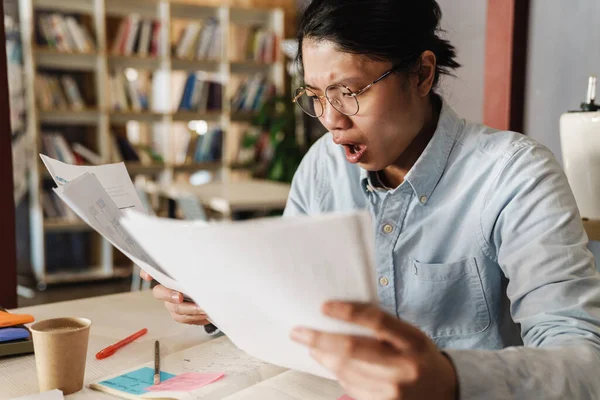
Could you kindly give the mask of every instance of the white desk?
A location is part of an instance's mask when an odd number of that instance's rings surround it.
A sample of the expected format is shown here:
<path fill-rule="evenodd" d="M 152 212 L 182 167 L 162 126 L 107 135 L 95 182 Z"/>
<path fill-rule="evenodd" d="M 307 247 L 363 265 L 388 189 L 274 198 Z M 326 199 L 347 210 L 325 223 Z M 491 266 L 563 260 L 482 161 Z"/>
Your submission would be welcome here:
<path fill-rule="evenodd" d="M 168 354 L 184 350 L 212 339 L 200 327 L 183 325 L 173 321 L 163 304 L 153 298 L 150 291 L 141 291 L 51 304 L 10 310 L 19 313 L 29 313 L 39 320 L 58 317 L 86 317 L 92 321 L 86 364 L 84 387 L 81 391 L 65 397 L 69 400 L 116 400 L 113 396 L 86 388 L 88 384 L 115 373 L 152 361 L 154 356 L 154 340 L 161 340 L 161 353 Z M 228 398 L 239 400 L 335 400 L 344 393 L 336 382 L 289 370 L 283 374 L 257 384 Z M 34 354 L 0 359 L 0 400 L 39 393 Z M 98 351 L 144 327 L 148 328 L 148 333 L 142 337 L 122 348 L 110 357 L 103 360 L 96 360 L 95 355 Z"/>
<path fill-rule="evenodd" d="M 182 325 L 173 321 L 163 304 L 153 298 L 150 291 L 141 291 L 44 305 L 17 309 L 11 312 L 26 313 L 33 315 L 37 321 L 57 317 L 86 317 L 92 321 L 85 374 L 85 385 L 116 372 L 136 366 L 153 360 L 154 340 L 161 340 L 161 352 L 170 353 L 183 350 L 211 339 L 201 327 Z M 5 358 L 0 358 L 0 399 L 3 400 L 39 392 L 34 355 L 28 355 Z M 147 334 L 119 350 L 112 356 L 103 360 L 96 360 L 95 355 L 98 351 L 145 327 L 149 329 Z M 65 397 L 69 399 L 89 399 L 114 400 L 115 397 L 83 387 L 82 391 Z"/>
<path fill-rule="evenodd" d="M 267 211 L 285 208 L 291 185 L 288 184 L 264 180 L 246 180 L 244 181 L 220 182 L 213 182 L 197 186 L 182 182 L 177 182 L 164 187 L 150 183 L 145 188 L 148 193 L 160 195 L 174 200 L 187 196 L 195 196 L 201 204 L 228 217 L 234 212 L 245 211 Z"/>

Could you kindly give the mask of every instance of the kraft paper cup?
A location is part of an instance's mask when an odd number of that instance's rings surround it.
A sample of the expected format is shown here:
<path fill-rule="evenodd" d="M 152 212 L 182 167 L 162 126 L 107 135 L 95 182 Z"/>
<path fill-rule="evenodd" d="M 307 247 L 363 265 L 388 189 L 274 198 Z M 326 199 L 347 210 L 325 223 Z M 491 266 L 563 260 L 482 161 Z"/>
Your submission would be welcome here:
<path fill-rule="evenodd" d="M 39 386 L 40 392 L 56 389 L 62 390 L 64 395 L 75 393 L 83 388 L 84 376 L 89 335 L 91 321 L 83 318 L 58 318 L 36 322 L 30 328 L 32 333 Z"/>

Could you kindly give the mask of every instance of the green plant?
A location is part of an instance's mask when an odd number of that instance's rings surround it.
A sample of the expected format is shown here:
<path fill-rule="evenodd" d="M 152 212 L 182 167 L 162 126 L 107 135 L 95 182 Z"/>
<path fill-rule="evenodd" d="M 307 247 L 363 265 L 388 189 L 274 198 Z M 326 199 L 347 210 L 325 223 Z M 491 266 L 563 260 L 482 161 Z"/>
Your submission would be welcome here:
<path fill-rule="evenodd" d="M 281 96 L 274 96 L 264 103 L 252 121 L 252 126 L 245 134 L 241 146 L 244 151 L 253 153 L 251 159 L 246 161 L 244 167 L 251 169 L 254 177 L 283 182 L 291 182 L 294 174 L 306 151 L 297 141 L 295 129 L 295 118 L 293 105 L 288 99 Z"/>

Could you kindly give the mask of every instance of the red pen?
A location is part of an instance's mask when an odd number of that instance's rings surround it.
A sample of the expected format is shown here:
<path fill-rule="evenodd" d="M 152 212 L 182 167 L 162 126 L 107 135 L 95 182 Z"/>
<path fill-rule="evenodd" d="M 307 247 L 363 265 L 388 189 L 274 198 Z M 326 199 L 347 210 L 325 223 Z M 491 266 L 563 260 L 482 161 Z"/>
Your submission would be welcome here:
<path fill-rule="evenodd" d="M 147 333 L 148 330 L 145 328 L 141 330 L 114 344 L 107 347 L 96 354 L 96 358 L 100 360 L 108 357 L 115 353 L 119 349 L 129 343 L 142 336 Z"/>

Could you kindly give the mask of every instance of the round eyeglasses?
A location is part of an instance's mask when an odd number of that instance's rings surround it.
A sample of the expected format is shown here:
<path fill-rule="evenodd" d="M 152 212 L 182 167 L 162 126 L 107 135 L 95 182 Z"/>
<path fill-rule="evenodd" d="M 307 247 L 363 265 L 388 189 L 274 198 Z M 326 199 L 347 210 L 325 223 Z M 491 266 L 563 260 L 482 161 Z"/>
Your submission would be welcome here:
<path fill-rule="evenodd" d="M 391 74 L 397 68 L 393 68 L 362 89 L 354 92 L 347 87 L 341 84 L 334 84 L 327 87 L 325 91 L 325 95 L 319 96 L 311 89 L 307 87 L 301 87 L 295 90 L 292 101 L 298 105 L 306 114 L 314 118 L 319 118 L 323 115 L 326 104 L 325 100 L 339 112 L 348 116 L 354 116 L 359 112 L 360 108 L 357 97 L 365 92 L 375 84 Z"/>

